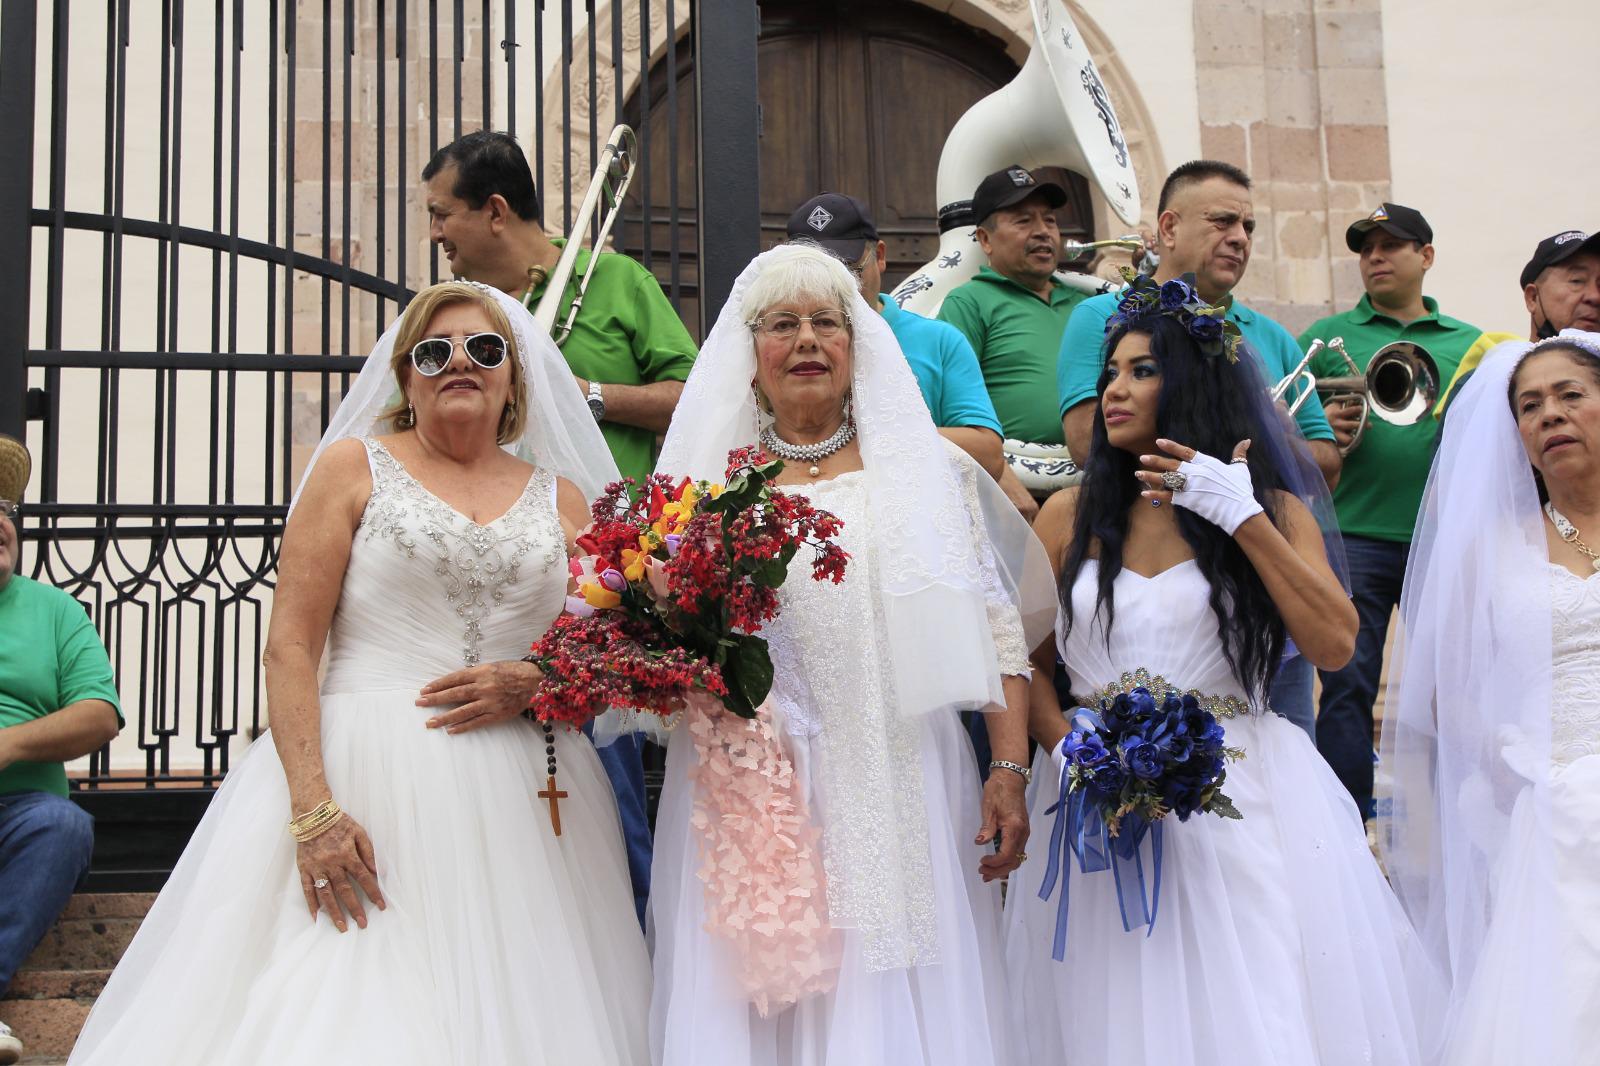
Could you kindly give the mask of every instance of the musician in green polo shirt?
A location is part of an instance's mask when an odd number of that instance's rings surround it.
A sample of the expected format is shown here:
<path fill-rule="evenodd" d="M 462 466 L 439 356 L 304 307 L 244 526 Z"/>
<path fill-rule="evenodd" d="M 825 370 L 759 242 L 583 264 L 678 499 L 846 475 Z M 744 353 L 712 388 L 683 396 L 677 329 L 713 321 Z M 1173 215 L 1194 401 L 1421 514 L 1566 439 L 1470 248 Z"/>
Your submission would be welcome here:
<path fill-rule="evenodd" d="M 1333 494 L 1360 625 L 1354 657 L 1342 670 L 1320 672 L 1322 687 L 1315 737 L 1318 747 L 1350 792 L 1365 817 L 1371 817 L 1373 784 L 1373 713 L 1390 617 L 1399 599 L 1418 509 L 1438 441 L 1439 424 L 1427 415 L 1411 426 L 1395 426 L 1369 415 L 1358 446 L 1346 451 L 1342 474 Z M 1365 293 L 1353 309 L 1318 321 L 1298 337 L 1301 348 L 1342 337 L 1344 350 L 1363 373 L 1377 350 L 1394 341 L 1409 341 L 1425 349 L 1435 362 L 1441 381 L 1448 381 L 1464 355 L 1483 335 L 1478 328 L 1439 313 L 1437 302 L 1423 294 L 1425 274 L 1434 265 L 1433 231 L 1420 212 L 1402 205 L 1385 203 L 1347 228 L 1346 245 L 1358 255 Z M 1341 449 L 1348 449 L 1358 423 L 1359 405 L 1337 396 L 1325 404 L 1325 412 Z M 1349 367 L 1335 352 L 1323 351 L 1310 364 L 1317 377 L 1349 376 Z"/>
<path fill-rule="evenodd" d="M 1060 447 L 1064 442 L 1055 407 L 1055 354 L 1071 313 L 1089 294 L 1054 277 L 1062 242 L 1054 211 L 1067 201 L 1065 190 L 1053 182 L 1040 182 L 1023 167 L 1012 165 L 982 179 L 971 201 L 978 242 L 989 260 L 976 277 L 949 292 L 936 317 L 957 327 L 972 345 L 993 406 L 1008 440 Z M 1039 506 L 1008 466 L 998 482 L 1030 522 Z"/>
<path fill-rule="evenodd" d="M 603 252 L 594 260 L 592 276 L 578 318 L 562 349 L 580 390 L 584 392 L 623 475 L 641 481 L 653 470 L 657 435 L 665 432 L 697 351 L 692 340 L 652 273 L 627 256 Z M 540 201 L 523 151 L 508 134 L 480 130 L 438 150 L 422 173 L 432 240 L 442 248 L 455 275 L 491 285 L 536 306 L 565 241 L 548 238 L 538 220 Z M 569 278 L 556 321 L 563 322 L 577 288 Z M 590 266 L 591 252 L 579 252 L 574 279 Z"/>

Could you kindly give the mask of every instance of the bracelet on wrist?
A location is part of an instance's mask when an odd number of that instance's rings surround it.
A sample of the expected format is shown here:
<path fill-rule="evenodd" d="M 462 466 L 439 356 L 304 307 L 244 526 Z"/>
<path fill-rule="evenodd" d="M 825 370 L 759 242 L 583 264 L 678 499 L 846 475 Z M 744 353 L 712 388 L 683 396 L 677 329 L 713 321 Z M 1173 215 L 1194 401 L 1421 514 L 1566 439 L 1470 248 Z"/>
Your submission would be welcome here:
<path fill-rule="evenodd" d="M 297 843 L 305 843 L 324 833 L 343 817 L 343 812 L 331 797 L 310 811 L 291 819 L 289 823 L 289 831 Z"/>
<path fill-rule="evenodd" d="M 1010 771 L 1020 776 L 1026 784 L 1031 782 L 1031 769 L 1020 764 L 1006 760 L 995 759 L 988 764 L 991 771 L 1001 769 Z"/>

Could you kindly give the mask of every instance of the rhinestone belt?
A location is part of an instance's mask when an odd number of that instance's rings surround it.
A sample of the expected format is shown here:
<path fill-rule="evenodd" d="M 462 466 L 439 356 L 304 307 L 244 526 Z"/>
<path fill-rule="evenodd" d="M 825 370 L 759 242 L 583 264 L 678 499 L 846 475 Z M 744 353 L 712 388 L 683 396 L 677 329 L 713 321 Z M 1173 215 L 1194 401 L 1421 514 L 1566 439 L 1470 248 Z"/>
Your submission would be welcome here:
<path fill-rule="evenodd" d="M 1170 692 L 1193 696 L 1202 708 L 1218 719 L 1223 719 L 1250 714 L 1250 705 L 1244 698 L 1233 695 L 1203 694 L 1196 690 L 1185 690 L 1143 667 L 1123 673 L 1120 678 L 1092 693 L 1083 705 L 1098 709 L 1102 701 L 1111 702 L 1116 696 L 1130 693 L 1136 689 L 1143 688 L 1159 699 Z"/>

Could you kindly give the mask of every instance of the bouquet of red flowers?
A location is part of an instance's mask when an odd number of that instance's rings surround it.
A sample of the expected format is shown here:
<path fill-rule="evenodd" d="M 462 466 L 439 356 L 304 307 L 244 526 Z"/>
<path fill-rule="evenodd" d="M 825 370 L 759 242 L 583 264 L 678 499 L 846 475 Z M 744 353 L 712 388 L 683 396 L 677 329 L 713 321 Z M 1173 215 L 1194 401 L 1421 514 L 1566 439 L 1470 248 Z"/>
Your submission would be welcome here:
<path fill-rule="evenodd" d="M 812 551 L 812 579 L 842 581 L 848 556 L 833 540 L 843 525 L 834 514 L 814 508 L 805 497 L 776 491 L 770 484 L 784 465 L 750 446 L 730 453 L 725 485 L 652 474 L 634 500 L 625 481 L 613 483 L 592 505 L 593 522 L 576 540 L 585 554 L 569 563 L 578 587 L 566 610 L 532 647 L 532 657 L 545 676 L 530 707 L 538 718 L 581 724 L 609 708 L 631 709 L 667 715 L 697 688 L 715 696 L 733 713 L 750 719 L 771 688 L 773 671 L 765 640 L 756 634 L 778 614 L 777 592 L 802 546 Z"/>

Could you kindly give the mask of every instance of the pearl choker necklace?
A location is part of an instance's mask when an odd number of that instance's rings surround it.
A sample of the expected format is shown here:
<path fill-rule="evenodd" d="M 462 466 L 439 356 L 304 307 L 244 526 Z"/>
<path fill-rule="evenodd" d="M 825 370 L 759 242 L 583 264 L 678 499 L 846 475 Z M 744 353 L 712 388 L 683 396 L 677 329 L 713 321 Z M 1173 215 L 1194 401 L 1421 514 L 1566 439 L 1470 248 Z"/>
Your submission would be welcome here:
<path fill-rule="evenodd" d="M 811 463 L 807 474 L 816 478 L 820 473 L 819 461 L 839 451 L 854 438 L 856 427 L 853 417 L 847 414 L 840 427 L 828 438 L 815 444 L 799 445 L 788 442 L 779 437 L 774 428 L 770 426 L 761 432 L 761 442 L 764 449 L 781 459 Z"/>

